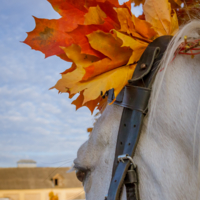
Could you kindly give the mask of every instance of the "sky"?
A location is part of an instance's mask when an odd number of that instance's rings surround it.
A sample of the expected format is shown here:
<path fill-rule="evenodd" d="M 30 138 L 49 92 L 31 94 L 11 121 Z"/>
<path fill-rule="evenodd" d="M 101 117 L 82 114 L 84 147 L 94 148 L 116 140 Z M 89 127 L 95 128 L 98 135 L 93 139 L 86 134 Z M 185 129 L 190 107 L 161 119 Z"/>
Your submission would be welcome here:
<path fill-rule="evenodd" d="M 94 119 L 89 110 L 84 107 L 75 112 L 75 106 L 71 104 L 72 100 L 69 100 L 67 94 L 58 94 L 57 90 L 47 90 L 54 85 L 60 77 L 60 73 L 64 71 L 72 65 L 55 56 L 44 59 L 44 54 L 34 50 L 19 41 L 24 41 L 27 36 L 26 32 L 32 31 L 36 25 L 32 16 L 40 18 L 55 19 L 60 18 L 59 14 L 55 12 L 47 0 L 1 0 L 0 15 L 0 96 L 0 167 L 16 167 L 17 160 L 24 159 L 32 159 L 37 162 L 37 166 L 42 167 L 50 166 L 53 167 L 70 166 L 76 157 L 76 153 L 81 144 L 88 139 L 87 128 L 92 126 Z M 133 11 L 137 17 L 141 12 L 141 8 L 134 8 Z"/>

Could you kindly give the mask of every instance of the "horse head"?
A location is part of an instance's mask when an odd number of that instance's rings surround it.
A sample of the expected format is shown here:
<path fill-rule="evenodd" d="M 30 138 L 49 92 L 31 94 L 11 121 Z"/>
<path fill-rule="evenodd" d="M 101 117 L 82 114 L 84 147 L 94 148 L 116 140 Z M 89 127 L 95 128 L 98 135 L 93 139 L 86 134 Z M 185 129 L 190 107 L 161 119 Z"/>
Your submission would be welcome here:
<path fill-rule="evenodd" d="M 170 43 L 166 51 L 160 64 L 160 68 L 156 76 L 152 89 L 151 97 L 148 108 L 148 112 L 144 120 L 139 141 L 133 158 L 134 162 L 137 166 L 139 175 L 139 188 L 141 200 L 165 200 L 192 200 L 197 199 L 200 191 L 198 182 L 199 166 L 199 127 L 200 89 L 200 56 L 198 55 L 193 58 L 187 55 L 177 55 L 174 59 L 174 54 L 179 45 L 184 41 L 185 34 L 190 38 L 195 39 L 199 38 L 200 21 L 193 21 L 183 27 L 176 35 Z M 78 179 L 83 182 L 87 200 L 103 200 L 108 192 L 111 179 L 118 131 L 123 110 L 122 107 L 113 104 L 108 106 L 96 123 L 92 133 L 88 140 L 78 150 L 77 157 L 74 161 L 74 167 L 77 172 Z M 126 200 L 126 190 L 123 188 L 121 195 L 121 200 Z"/>

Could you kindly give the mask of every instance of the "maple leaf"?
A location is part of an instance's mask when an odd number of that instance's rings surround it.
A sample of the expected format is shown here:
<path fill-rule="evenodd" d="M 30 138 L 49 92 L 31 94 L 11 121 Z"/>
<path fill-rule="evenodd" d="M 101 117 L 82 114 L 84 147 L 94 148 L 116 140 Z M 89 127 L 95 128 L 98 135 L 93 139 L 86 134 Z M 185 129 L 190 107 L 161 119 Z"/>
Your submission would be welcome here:
<path fill-rule="evenodd" d="M 103 24 L 105 21 L 105 19 L 107 16 L 101 9 L 98 5 L 97 7 L 90 7 L 88 11 L 88 13 L 86 13 L 84 17 L 85 17 L 84 23 L 85 25 L 98 24 Z"/>
<path fill-rule="evenodd" d="M 51 4 L 55 11 L 59 13 L 66 21 L 66 25 L 67 25 L 65 29 L 68 32 L 73 30 L 78 27 L 79 24 L 84 24 L 84 14 L 87 13 L 87 9 L 84 6 L 86 1 L 80 0 L 78 4 L 77 1 L 73 1 L 67 0 L 69 1 L 57 0 L 49 0 L 47 1 Z"/>
<path fill-rule="evenodd" d="M 97 99 L 102 92 L 103 96 L 107 91 L 114 88 L 114 92 L 116 97 L 122 89 L 128 82 L 129 78 L 130 80 L 135 69 L 136 65 L 132 65 L 130 66 L 126 66 L 120 67 L 104 73 L 94 78 L 84 82 L 79 82 L 73 86 L 70 90 L 71 93 L 74 94 L 84 90 L 84 99 L 83 104 L 91 100 Z"/>
<path fill-rule="evenodd" d="M 117 12 L 121 28 L 120 31 L 123 32 L 127 33 L 129 35 L 133 36 L 133 37 L 147 42 L 151 42 L 152 41 L 148 38 L 143 37 L 140 33 L 143 31 L 138 28 L 135 27 L 138 25 L 138 21 L 134 20 L 134 16 L 131 14 L 129 9 L 125 8 L 116 8 L 116 12 Z M 147 25 L 147 21 L 146 24 L 142 23 L 146 26 Z M 144 28 L 146 27 L 142 27 L 142 29 Z M 139 29 L 139 33 L 138 31 Z"/>
<path fill-rule="evenodd" d="M 148 45 L 148 43 L 145 43 L 139 40 L 135 40 L 134 38 L 128 36 L 128 35 L 121 33 L 117 31 L 114 31 L 114 32 L 117 36 L 119 38 L 123 41 L 123 43 L 122 47 L 130 47 L 133 51 L 131 57 L 129 58 L 128 65 L 133 63 L 138 62 L 142 54 Z"/>
<path fill-rule="evenodd" d="M 155 0 L 146 0 L 144 6 L 144 12 L 147 23 L 148 22 L 153 25 L 155 31 L 158 32 L 159 36 L 165 35 L 169 35 L 170 33 L 171 16 L 171 12 L 170 5 L 168 1 L 169 0 L 160 0 L 160 1 L 159 5 L 158 2 Z"/>
<path fill-rule="evenodd" d="M 99 98 L 98 96 L 97 99 L 89 101 L 85 103 L 83 103 L 84 101 L 84 97 L 83 92 L 85 91 L 81 91 L 80 94 L 77 99 L 72 102 L 72 104 L 73 104 L 76 106 L 76 110 L 84 106 L 88 107 L 92 114 L 93 114 L 93 112 L 99 102 L 101 102 L 102 98 L 99 94 Z"/>
<path fill-rule="evenodd" d="M 51 88 L 51 89 L 55 88 L 59 90 L 59 92 L 68 92 L 68 89 L 78 82 L 81 81 L 85 73 L 84 67 L 85 68 L 89 66 L 94 62 L 100 60 L 96 57 L 91 55 L 82 54 L 81 52 L 81 48 L 77 45 L 74 44 L 68 47 L 64 47 L 62 48 L 65 52 L 68 57 L 72 60 L 74 64 L 73 65 L 67 72 L 62 73 L 62 79 L 57 82 L 55 86 Z"/>
<path fill-rule="evenodd" d="M 120 24 L 121 28 L 120 31 L 125 32 L 127 32 L 129 34 L 133 31 L 134 27 L 131 17 L 131 13 L 130 13 L 129 9 L 125 8 L 117 8 L 114 10 L 116 10 Z"/>
<path fill-rule="evenodd" d="M 65 33 L 66 21 L 62 18 L 57 20 L 39 19 L 35 17 L 34 17 L 36 24 L 36 28 L 32 31 L 28 33 L 28 37 L 26 38 L 24 42 L 32 47 L 32 49 L 39 50 L 44 53 L 46 57 L 48 57 L 54 55 L 58 55 L 63 53 L 62 49 L 58 47 L 61 46 L 69 45 L 73 44 L 73 40 L 70 36 Z"/>
<path fill-rule="evenodd" d="M 71 0 L 48 0 L 54 9 L 61 15 L 60 19 L 51 20 L 45 19 L 39 19 L 35 17 L 36 26 L 34 30 L 30 32 L 24 42 L 29 45 L 34 49 L 43 52 L 46 57 L 55 55 L 68 62 L 72 62 L 72 67 L 61 73 L 61 78 L 51 89 L 55 88 L 62 93 L 68 93 L 71 99 L 75 94 L 79 94 L 77 98 L 71 103 L 78 109 L 83 106 L 88 107 L 92 113 L 97 107 L 102 113 L 107 104 L 107 98 L 102 97 L 109 89 L 113 89 L 116 97 L 123 87 L 127 84 L 135 69 L 136 65 L 148 44 L 161 35 L 175 34 L 178 29 L 178 25 L 177 10 L 172 10 L 168 0 L 146 0 L 145 4 L 143 0 L 133 0 L 136 6 L 142 3 L 144 10 L 144 15 L 137 17 L 131 13 L 131 0 L 119 6 L 118 0 L 81 0 L 77 1 Z M 174 9 L 180 6 L 181 0 L 170 0 Z"/>
<path fill-rule="evenodd" d="M 97 30 L 101 30 L 105 32 L 109 32 L 110 30 L 119 26 L 119 21 L 118 21 L 116 12 L 114 10 L 114 5 L 119 5 L 115 1 L 98 1 L 92 0 L 88 1 L 83 0 L 76 2 L 78 1 L 66 0 L 68 1 L 58 0 L 49 0 L 53 7 L 62 17 L 59 19 L 55 20 L 39 19 L 35 17 L 36 27 L 34 30 L 28 33 L 28 36 L 24 42 L 25 43 L 32 47 L 32 49 L 38 50 L 44 53 L 46 58 L 55 54 L 65 60 L 69 59 L 63 55 L 63 51 L 59 46 L 67 47 L 73 44 L 78 44 L 81 48 L 83 53 L 94 55 L 100 57 L 104 56 L 91 48 L 86 37 L 86 35 L 91 33 Z M 88 10 L 91 10 L 90 6 L 97 6 L 97 9 L 102 10 L 105 14 L 107 16 L 103 24 L 85 26 L 85 18 L 87 18 Z M 102 4 L 101 2 L 106 2 Z"/>
<path fill-rule="evenodd" d="M 138 18 L 133 15 L 132 16 L 132 20 L 134 24 L 135 27 L 135 31 L 139 34 L 145 38 L 149 39 L 153 41 L 157 36 L 158 38 L 157 32 L 153 29 L 151 24 L 144 20 L 142 20 Z"/>
<path fill-rule="evenodd" d="M 126 65 L 131 55 L 132 51 L 131 49 L 126 47 L 122 48 L 122 42 L 111 34 L 109 33 L 105 33 L 101 31 L 97 31 L 87 36 L 92 47 L 92 48 L 97 50 L 103 54 L 107 56 L 107 57 L 94 63 L 85 69 L 86 72 L 82 80 L 86 80 L 95 76 L 101 74 L 105 72 L 121 66 Z"/>
<path fill-rule="evenodd" d="M 175 17 L 171 17 L 171 4 L 167 1 L 169 0 L 160 0 L 158 4 L 157 0 L 146 0 L 144 4 L 144 12 L 147 23 L 148 22 L 152 25 L 154 29 L 158 34 L 159 36 L 166 35 L 170 35 L 175 31 L 170 29 L 175 26 L 170 25 L 172 24 L 172 18 L 175 22 L 176 21 L 176 15 L 173 16 Z M 175 24 L 177 23 L 173 23 Z"/>

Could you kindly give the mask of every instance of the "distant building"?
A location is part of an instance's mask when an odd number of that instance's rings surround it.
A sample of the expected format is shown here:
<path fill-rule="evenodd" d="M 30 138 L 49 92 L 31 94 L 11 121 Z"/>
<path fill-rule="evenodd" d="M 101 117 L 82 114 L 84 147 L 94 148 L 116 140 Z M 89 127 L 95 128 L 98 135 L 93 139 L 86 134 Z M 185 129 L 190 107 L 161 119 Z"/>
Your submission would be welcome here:
<path fill-rule="evenodd" d="M 18 168 L 0 168 L 0 200 L 49 200 L 49 192 L 53 191 L 55 195 L 58 194 L 59 200 L 78 199 L 86 199 L 83 191 L 82 185 L 76 178 L 74 172 L 68 173 L 66 172 L 70 169 L 66 167 L 62 168 L 42 168 L 36 167 L 36 161 L 25 163 L 27 162 L 18 161 Z M 28 165 L 32 165 L 28 167 Z"/>
<path fill-rule="evenodd" d="M 17 162 L 17 166 L 20 168 L 32 168 L 37 167 L 36 162 L 32 160 L 20 160 Z"/>

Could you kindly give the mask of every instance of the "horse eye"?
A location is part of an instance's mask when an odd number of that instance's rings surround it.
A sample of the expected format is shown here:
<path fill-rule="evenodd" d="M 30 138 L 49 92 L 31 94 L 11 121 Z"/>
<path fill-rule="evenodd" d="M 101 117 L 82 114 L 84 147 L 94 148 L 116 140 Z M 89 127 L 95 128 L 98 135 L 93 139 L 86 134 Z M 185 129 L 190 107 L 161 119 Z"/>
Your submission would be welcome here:
<path fill-rule="evenodd" d="M 76 170 L 76 175 L 77 179 L 81 182 L 83 182 L 86 176 L 86 171 L 78 170 Z"/>

